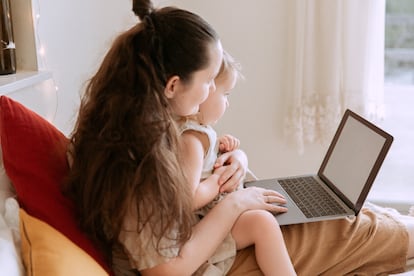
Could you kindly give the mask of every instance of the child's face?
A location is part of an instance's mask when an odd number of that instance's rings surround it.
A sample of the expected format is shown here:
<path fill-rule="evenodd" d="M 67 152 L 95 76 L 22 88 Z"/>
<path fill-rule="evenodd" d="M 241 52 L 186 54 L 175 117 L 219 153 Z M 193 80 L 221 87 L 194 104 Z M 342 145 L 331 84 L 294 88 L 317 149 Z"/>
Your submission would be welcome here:
<path fill-rule="evenodd" d="M 229 105 L 228 98 L 232 89 L 233 89 L 236 83 L 237 79 L 236 72 L 228 72 L 219 77 L 215 79 L 216 86 L 216 90 L 211 92 L 208 96 L 206 100 L 201 104 L 199 108 L 200 118 L 200 123 L 207 125 L 213 125 L 222 117 L 226 110 Z"/>

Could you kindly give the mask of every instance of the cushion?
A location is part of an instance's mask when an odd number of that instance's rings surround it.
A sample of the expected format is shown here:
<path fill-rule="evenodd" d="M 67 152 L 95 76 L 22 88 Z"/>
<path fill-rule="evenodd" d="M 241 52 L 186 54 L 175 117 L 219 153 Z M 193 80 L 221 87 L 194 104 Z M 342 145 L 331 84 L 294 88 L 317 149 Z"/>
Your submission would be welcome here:
<path fill-rule="evenodd" d="M 102 276 L 108 274 L 93 258 L 72 242 L 58 231 L 46 223 L 34 217 L 29 215 L 22 209 L 20 209 L 20 221 L 21 245 L 23 262 L 28 276 L 34 276 L 38 275 L 45 276 L 71 276 L 75 275 L 80 276 Z"/>
<path fill-rule="evenodd" d="M 5 171 L 3 163 L 2 153 L 1 146 L 0 149 L 0 215 L 4 215 L 5 207 L 5 200 L 8 198 L 13 196 L 14 194 L 10 180 Z"/>
<path fill-rule="evenodd" d="M 0 275 L 15 276 L 20 276 L 25 275 L 24 270 L 21 259 L 20 248 L 19 221 L 19 206 L 17 202 L 14 198 L 11 197 L 6 199 L 4 203 L 5 207 L 4 215 L 0 215 L 0 266 L 1 270 Z"/>
<path fill-rule="evenodd" d="M 3 155 L 4 167 L 15 189 L 20 206 L 29 214 L 47 223 L 56 229 L 89 254 L 108 271 L 110 271 L 105 263 L 102 255 L 84 233 L 80 231 L 76 221 L 74 207 L 71 201 L 61 193 L 60 186 L 68 171 L 68 165 L 66 159 L 66 151 L 68 140 L 65 136 L 51 124 L 40 116 L 17 102 L 5 96 L 0 96 L 0 138 Z"/>
<path fill-rule="evenodd" d="M 20 240 L 18 230 L 18 204 L 14 198 L 14 194 L 10 180 L 5 171 L 3 163 L 2 151 L 0 146 L 0 264 L 1 270 L 4 275 L 17 276 L 24 275 L 24 270 L 21 263 L 20 252 Z"/>

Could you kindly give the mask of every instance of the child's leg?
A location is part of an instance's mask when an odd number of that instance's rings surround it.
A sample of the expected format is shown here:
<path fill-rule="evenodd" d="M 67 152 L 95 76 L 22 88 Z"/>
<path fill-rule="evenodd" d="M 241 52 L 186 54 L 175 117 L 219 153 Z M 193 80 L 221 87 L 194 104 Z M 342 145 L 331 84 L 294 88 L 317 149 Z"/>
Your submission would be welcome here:
<path fill-rule="evenodd" d="M 273 215 L 267 211 L 259 210 L 252 210 L 243 213 L 237 220 L 232 229 L 232 235 L 236 242 L 237 249 L 241 249 L 254 244 L 257 262 L 260 268 L 265 275 L 296 275 L 285 245 L 283 237 L 279 225 Z"/>

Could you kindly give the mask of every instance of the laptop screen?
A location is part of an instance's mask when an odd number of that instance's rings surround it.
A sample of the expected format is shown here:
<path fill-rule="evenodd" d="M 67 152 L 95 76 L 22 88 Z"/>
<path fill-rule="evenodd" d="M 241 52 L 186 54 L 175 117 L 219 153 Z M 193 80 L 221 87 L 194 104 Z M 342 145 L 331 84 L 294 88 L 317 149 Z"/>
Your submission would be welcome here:
<path fill-rule="evenodd" d="M 333 141 L 323 162 L 318 175 L 327 182 L 336 193 L 346 197 L 346 203 L 354 205 L 350 207 L 358 212 L 362 205 L 378 172 L 388 150 L 393 140 L 392 136 L 377 127 L 351 111 L 347 110 L 334 137 Z"/>

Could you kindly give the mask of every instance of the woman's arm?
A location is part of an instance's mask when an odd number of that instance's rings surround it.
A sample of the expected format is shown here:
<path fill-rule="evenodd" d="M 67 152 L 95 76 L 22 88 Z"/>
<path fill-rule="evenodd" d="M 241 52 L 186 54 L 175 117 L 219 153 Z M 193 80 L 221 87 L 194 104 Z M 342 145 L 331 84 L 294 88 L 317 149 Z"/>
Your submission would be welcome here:
<path fill-rule="evenodd" d="M 287 208 L 272 204 L 274 203 L 283 204 L 285 201 L 277 192 L 255 187 L 248 188 L 236 191 L 228 195 L 213 208 L 199 223 L 194 226 L 192 238 L 183 245 L 178 256 L 167 262 L 141 272 L 143 276 L 152 275 L 190 275 L 196 271 L 214 252 L 231 230 L 235 222 L 241 213 L 247 210 L 254 209 L 261 209 L 273 212 L 285 212 Z"/>

